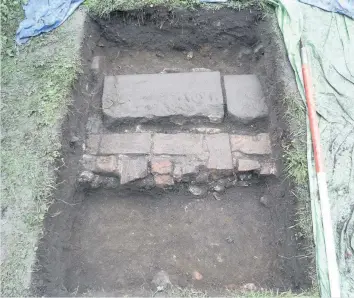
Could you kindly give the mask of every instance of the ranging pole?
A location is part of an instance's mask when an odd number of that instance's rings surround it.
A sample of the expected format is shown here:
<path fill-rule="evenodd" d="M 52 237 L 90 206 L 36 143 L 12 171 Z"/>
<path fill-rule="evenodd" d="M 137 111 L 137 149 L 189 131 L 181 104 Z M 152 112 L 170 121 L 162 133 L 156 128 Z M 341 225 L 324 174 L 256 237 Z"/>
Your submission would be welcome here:
<path fill-rule="evenodd" d="M 306 47 L 302 45 L 301 40 L 300 42 L 302 63 L 302 72 L 309 120 L 312 139 L 314 157 L 317 176 L 317 181 L 318 185 L 323 227 L 324 231 L 324 235 L 326 254 L 328 266 L 328 273 L 330 286 L 331 298 L 340 298 L 340 279 L 338 266 L 337 262 L 331 215 L 328 193 L 324 160 L 322 155 L 319 130 L 314 97 L 313 85 L 308 60 Z"/>

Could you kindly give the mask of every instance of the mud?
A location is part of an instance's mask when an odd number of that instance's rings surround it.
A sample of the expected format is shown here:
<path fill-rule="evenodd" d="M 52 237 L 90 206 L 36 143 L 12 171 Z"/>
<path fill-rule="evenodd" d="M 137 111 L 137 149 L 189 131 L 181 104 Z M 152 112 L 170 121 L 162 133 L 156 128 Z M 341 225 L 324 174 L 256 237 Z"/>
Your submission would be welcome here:
<path fill-rule="evenodd" d="M 193 68 L 208 68 L 226 74 L 257 74 L 260 80 L 270 109 L 270 121 L 257 123 L 252 126 L 235 126 L 227 121 L 219 130 L 231 132 L 236 128 L 251 132 L 270 131 L 276 147 L 276 153 L 281 168 L 281 142 L 287 138 L 285 125 L 282 120 L 282 97 L 297 90 L 272 16 L 265 17 L 258 11 L 239 11 L 229 10 L 188 12 L 183 10 L 175 11 L 154 8 L 139 12 L 117 13 L 108 20 L 87 21 L 87 32 L 83 47 L 84 70 L 73 91 L 73 104 L 62 129 L 63 140 L 62 153 L 58 175 L 58 188 L 45 221 L 45 227 L 37 254 L 38 260 L 36 270 L 33 274 L 33 294 L 49 296 L 124 296 L 149 296 L 155 289 L 150 282 L 156 273 L 164 269 L 169 275 L 173 285 L 204 290 L 213 295 L 223 295 L 228 284 L 237 289 L 245 283 L 254 283 L 260 288 L 301 291 L 311 285 L 306 272 L 309 262 L 301 249 L 302 243 L 295 235 L 296 202 L 291 193 L 291 186 L 284 177 L 263 180 L 251 187 L 234 187 L 217 198 L 210 196 L 195 198 L 182 187 L 177 191 L 157 191 L 147 192 L 107 190 L 85 191 L 78 187 L 77 178 L 81 168 L 79 161 L 82 155 L 82 147 L 86 134 L 104 132 L 100 102 L 103 76 L 90 71 L 93 56 L 105 56 L 106 60 L 102 74 L 160 73 L 164 68 L 178 68 L 189 71 Z M 165 126 L 157 124 L 138 128 L 153 131 L 173 132 L 178 128 Z M 121 126 L 113 131 L 135 131 L 137 127 Z M 201 281 L 193 280 L 192 273 L 196 270 L 204 276 Z M 267 206 L 259 202 L 266 195 L 269 199 Z M 191 126 L 186 125 L 177 129 L 191 131 Z M 193 50 L 192 60 L 186 56 Z"/>

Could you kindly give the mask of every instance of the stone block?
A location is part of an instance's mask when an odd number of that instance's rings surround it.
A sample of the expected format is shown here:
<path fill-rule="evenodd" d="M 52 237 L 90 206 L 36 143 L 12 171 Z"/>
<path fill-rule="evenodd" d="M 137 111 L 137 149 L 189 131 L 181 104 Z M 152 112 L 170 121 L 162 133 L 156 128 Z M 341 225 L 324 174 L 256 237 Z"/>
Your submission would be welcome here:
<path fill-rule="evenodd" d="M 96 164 L 96 156 L 91 155 L 87 154 L 83 154 L 81 162 L 84 169 L 84 170 L 93 172 L 95 170 Z"/>
<path fill-rule="evenodd" d="M 88 136 L 86 140 L 85 147 L 85 152 L 91 154 L 96 155 L 98 152 L 99 147 L 100 143 L 100 138 L 101 136 L 97 134 L 88 135 Z"/>
<path fill-rule="evenodd" d="M 238 151 L 242 153 L 247 154 L 266 155 L 271 154 L 272 150 L 271 149 L 271 144 L 269 134 L 265 133 L 261 133 L 255 136 L 245 135 L 230 135 L 231 147 L 232 151 Z"/>
<path fill-rule="evenodd" d="M 101 144 L 100 143 L 99 153 L 103 155 L 118 154 L 149 154 L 151 146 L 151 135 L 148 133 L 128 133 L 124 134 L 108 134 L 102 135 Z"/>
<path fill-rule="evenodd" d="M 243 159 L 239 159 L 238 162 L 238 171 L 241 172 L 251 171 L 255 171 L 260 169 L 260 164 L 257 160 Z"/>
<path fill-rule="evenodd" d="M 108 156 L 97 156 L 96 161 L 96 165 L 94 171 L 95 172 L 99 174 L 110 175 L 118 175 L 118 164 L 116 156 L 112 155 Z"/>
<path fill-rule="evenodd" d="M 273 175 L 277 177 L 278 175 L 277 167 L 275 162 L 273 161 L 266 161 L 261 163 L 260 174 L 262 176 L 268 176 Z"/>
<path fill-rule="evenodd" d="M 174 163 L 173 177 L 177 180 L 175 181 L 181 181 L 184 175 L 185 176 L 186 175 L 197 174 L 201 168 L 205 167 L 205 162 L 200 160 L 197 158 L 190 156 L 186 156 L 188 157 L 181 157 L 175 158 Z"/>
<path fill-rule="evenodd" d="M 172 173 L 172 167 L 173 167 L 172 163 L 169 159 L 165 158 L 162 158 L 156 157 L 151 160 L 151 171 L 152 173 L 161 174 L 168 174 Z"/>
<path fill-rule="evenodd" d="M 102 100 L 102 105 L 105 124 L 109 126 L 127 121 L 147 121 L 156 120 L 173 116 L 182 116 L 186 118 L 202 118 L 214 122 L 222 122 L 224 116 L 223 99 L 220 76 L 220 72 L 193 72 L 189 73 L 151 74 L 105 76 Z"/>
<path fill-rule="evenodd" d="M 147 157 L 143 156 L 134 157 L 122 156 L 119 159 L 119 164 L 120 182 L 121 184 L 125 184 L 136 180 L 139 179 L 145 178 L 148 174 L 148 161 Z"/>
<path fill-rule="evenodd" d="M 153 151 L 152 149 L 153 154 L 162 155 L 162 154 L 169 155 L 198 155 L 202 156 L 207 154 L 206 148 L 204 148 L 203 143 L 203 135 L 199 134 L 177 133 L 179 134 L 155 134 L 153 137 Z"/>
<path fill-rule="evenodd" d="M 103 56 L 94 56 L 92 60 L 91 67 L 91 69 L 98 72 L 98 71 L 102 71 L 104 68 L 105 61 L 105 57 Z"/>
<path fill-rule="evenodd" d="M 224 78 L 228 116 L 232 119 L 240 121 L 244 123 L 249 123 L 255 120 L 267 117 L 268 115 L 268 110 L 262 88 L 256 75 L 226 75 Z"/>
<path fill-rule="evenodd" d="M 155 181 L 155 185 L 158 187 L 163 187 L 170 186 L 174 185 L 174 181 L 172 177 L 169 175 L 157 175 L 154 177 Z"/>
<path fill-rule="evenodd" d="M 209 158 L 207 164 L 207 169 L 226 170 L 232 170 L 233 168 L 231 152 L 229 136 L 230 135 L 223 133 L 219 134 L 207 135 L 205 137 L 207 146 L 209 153 Z"/>

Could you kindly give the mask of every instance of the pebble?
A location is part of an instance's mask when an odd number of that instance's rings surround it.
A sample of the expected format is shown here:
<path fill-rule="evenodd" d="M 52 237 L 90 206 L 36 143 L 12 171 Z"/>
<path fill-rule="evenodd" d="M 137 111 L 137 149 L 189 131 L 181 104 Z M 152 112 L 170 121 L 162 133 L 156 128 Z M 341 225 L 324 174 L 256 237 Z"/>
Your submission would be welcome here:
<path fill-rule="evenodd" d="M 214 191 L 221 193 L 225 191 L 225 186 L 222 184 L 218 184 L 214 187 Z"/>
<path fill-rule="evenodd" d="M 260 203 L 265 207 L 269 208 L 269 206 L 270 200 L 268 196 L 262 196 L 260 199 Z"/>
<path fill-rule="evenodd" d="M 160 58 L 164 58 L 165 56 L 163 53 L 159 52 L 158 53 L 157 51 L 156 56 Z"/>
<path fill-rule="evenodd" d="M 158 291 L 162 291 L 167 288 L 167 286 L 171 285 L 170 278 L 169 280 L 169 275 L 163 270 L 161 270 L 155 275 L 152 281 L 152 283 L 156 286 L 157 290 Z"/>
<path fill-rule="evenodd" d="M 252 174 L 250 173 L 241 173 L 243 174 L 239 174 L 238 176 L 241 181 L 247 181 L 252 179 Z"/>
<path fill-rule="evenodd" d="M 164 68 L 162 72 L 160 73 L 179 73 L 184 71 L 180 68 Z"/>
<path fill-rule="evenodd" d="M 216 192 L 213 192 L 213 198 L 214 196 L 215 200 L 220 201 L 222 199 L 220 195 Z"/>
<path fill-rule="evenodd" d="M 189 51 L 187 54 L 187 59 L 190 60 L 194 57 L 193 51 Z"/>
<path fill-rule="evenodd" d="M 252 291 L 256 291 L 257 289 L 257 288 L 254 283 L 247 283 L 243 285 L 242 288 L 243 290 Z"/>
<path fill-rule="evenodd" d="M 226 238 L 227 243 L 232 244 L 230 243 L 234 243 L 234 238 L 233 240 L 230 236 Z"/>
<path fill-rule="evenodd" d="M 203 279 L 203 275 L 197 271 L 194 271 L 193 274 L 193 279 L 198 280 L 202 280 Z"/>
<path fill-rule="evenodd" d="M 190 193 L 191 193 L 196 196 L 200 196 L 206 193 L 206 190 L 204 188 L 194 185 L 190 185 L 188 189 Z"/>
<path fill-rule="evenodd" d="M 196 176 L 195 181 L 198 183 L 204 183 L 208 182 L 209 177 L 209 173 L 207 172 L 201 172 Z"/>

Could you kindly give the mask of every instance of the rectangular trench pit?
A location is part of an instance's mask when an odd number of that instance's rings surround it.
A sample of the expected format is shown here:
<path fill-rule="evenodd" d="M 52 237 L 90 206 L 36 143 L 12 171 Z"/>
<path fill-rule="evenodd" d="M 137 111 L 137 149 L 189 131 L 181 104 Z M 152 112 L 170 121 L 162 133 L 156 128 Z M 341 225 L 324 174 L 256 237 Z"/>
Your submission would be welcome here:
<path fill-rule="evenodd" d="M 152 8 L 147 10 L 115 13 L 108 19 L 87 20 L 86 39 L 83 46 L 84 70 L 74 91 L 72 113 L 68 114 L 63 130 L 63 150 L 65 165 L 60 171 L 55 203 L 50 208 L 45 223 L 45 230 L 38 249 L 38 269 L 33 275 L 33 292 L 38 295 L 55 296 L 121 296 L 182 295 L 176 289 L 201 291 L 213 296 L 223 296 L 250 290 L 297 291 L 305 290 L 311 285 L 307 272 L 311 261 L 303 255 L 303 243 L 296 233 L 296 199 L 291 192 L 291 183 L 282 174 L 281 143 L 286 126 L 282 118 L 281 100 L 291 89 L 296 90 L 295 82 L 282 47 L 273 17 L 264 17 L 260 11 L 222 9 L 215 11 L 202 10 L 194 11 Z M 122 185 L 122 173 L 92 170 L 102 183 L 95 186 L 80 184 L 78 178 L 85 168 L 82 161 L 87 149 L 87 140 L 92 136 L 132 134 L 142 132 L 152 134 L 196 134 L 251 135 L 268 134 L 272 151 L 264 158 L 256 149 L 241 153 L 244 169 L 240 169 L 240 159 L 227 177 L 233 184 L 220 191 L 213 191 L 216 182 L 209 178 L 225 173 L 212 171 L 202 185 L 190 175 L 189 180 L 174 180 L 173 185 L 154 185 L 148 188 L 139 188 L 135 183 Z M 225 116 L 220 123 L 205 121 L 180 121 L 180 117 L 143 120 L 105 121 L 102 110 L 103 85 L 105 77 L 142 74 L 189 73 L 207 70 L 220 73 Z M 255 75 L 260 83 L 268 112 L 266 117 L 244 121 L 231 117 L 226 104 L 224 79 L 225 75 Z M 156 293 L 159 274 L 167 274 L 171 285 L 164 287 L 164 292 Z M 262 162 L 270 160 L 277 166 L 277 176 L 272 172 L 262 176 Z M 197 195 L 190 193 L 191 185 L 206 190 Z M 113 187 L 103 183 L 108 179 L 116 179 L 119 183 Z M 257 158 L 259 167 L 245 162 Z M 157 181 L 155 173 L 151 172 L 151 177 Z M 148 168 L 152 171 L 149 154 Z"/>

